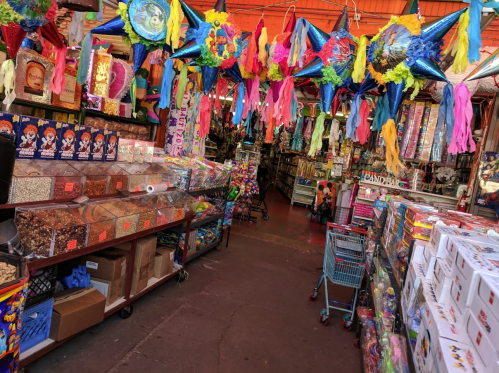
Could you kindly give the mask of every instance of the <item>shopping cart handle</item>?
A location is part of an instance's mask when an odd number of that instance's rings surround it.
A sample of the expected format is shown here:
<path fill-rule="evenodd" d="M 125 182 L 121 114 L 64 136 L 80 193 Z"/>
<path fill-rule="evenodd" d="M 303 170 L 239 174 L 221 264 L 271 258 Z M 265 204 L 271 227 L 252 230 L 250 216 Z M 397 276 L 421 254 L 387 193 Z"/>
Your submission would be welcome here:
<path fill-rule="evenodd" d="M 345 261 L 342 259 L 338 259 L 340 258 L 335 257 L 335 262 L 340 263 Z"/>
<path fill-rule="evenodd" d="M 364 266 L 366 269 L 367 267 L 367 263 L 359 263 L 359 265 Z"/>
<path fill-rule="evenodd" d="M 340 225 L 335 223 L 327 222 L 327 229 L 328 231 L 333 228 L 340 229 L 342 229 L 357 233 L 363 234 L 367 234 L 367 231 L 364 229 L 350 226 L 346 225 Z"/>

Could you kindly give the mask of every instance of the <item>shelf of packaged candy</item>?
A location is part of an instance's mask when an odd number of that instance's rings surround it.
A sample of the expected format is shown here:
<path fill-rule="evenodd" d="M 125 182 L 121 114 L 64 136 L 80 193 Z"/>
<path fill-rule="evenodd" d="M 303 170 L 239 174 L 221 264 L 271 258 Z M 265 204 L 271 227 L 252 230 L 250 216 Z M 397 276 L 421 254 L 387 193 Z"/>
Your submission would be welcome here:
<path fill-rule="evenodd" d="M 257 175 L 256 170 L 257 165 L 255 160 L 250 160 L 249 162 L 236 160 L 232 162 L 232 176 L 230 184 L 230 190 L 228 200 L 234 201 L 234 216 L 244 220 L 250 219 L 251 215 L 251 207 L 253 195 L 258 194 L 259 192 L 259 185 L 256 179 Z"/>

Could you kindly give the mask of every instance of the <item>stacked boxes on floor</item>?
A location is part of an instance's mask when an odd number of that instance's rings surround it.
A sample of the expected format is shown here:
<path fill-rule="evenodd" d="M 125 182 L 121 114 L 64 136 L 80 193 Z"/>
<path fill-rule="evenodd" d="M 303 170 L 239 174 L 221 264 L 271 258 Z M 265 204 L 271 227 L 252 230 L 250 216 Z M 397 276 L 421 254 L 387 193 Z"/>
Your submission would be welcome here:
<path fill-rule="evenodd" d="M 499 293 L 499 237 L 480 233 L 480 225 L 474 221 L 472 230 L 468 230 L 437 225 L 433 227 L 429 241 L 416 240 L 402 296 L 402 312 L 407 325 L 416 367 L 421 372 L 437 372 L 441 373 L 462 371 L 499 373 L 499 299 L 495 299 Z M 469 222 L 465 227 L 472 228 Z"/>

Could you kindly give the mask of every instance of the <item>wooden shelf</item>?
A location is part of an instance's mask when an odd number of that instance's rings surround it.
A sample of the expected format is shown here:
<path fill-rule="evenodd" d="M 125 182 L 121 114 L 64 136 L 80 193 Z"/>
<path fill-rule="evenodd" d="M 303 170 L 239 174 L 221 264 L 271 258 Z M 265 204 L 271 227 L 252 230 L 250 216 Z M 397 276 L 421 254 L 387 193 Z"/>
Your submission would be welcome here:
<path fill-rule="evenodd" d="M 160 125 L 160 123 L 153 123 L 145 121 L 142 121 L 135 119 L 123 117 L 109 115 L 102 112 L 89 109 L 82 109 L 81 111 L 84 118 L 88 116 L 95 117 L 99 117 L 115 121 L 128 123 L 140 125 Z M 84 125 L 84 122 L 80 124 Z"/>
<path fill-rule="evenodd" d="M 222 212 L 217 214 L 201 220 L 197 221 L 191 223 L 191 230 L 206 224 L 217 220 L 221 218 L 223 219 L 225 215 L 225 212 Z M 182 232 L 185 232 L 186 228 L 186 226 L 183 226 L 182 228 Z"/>
<path fill-rule="evenodd" d="M 390 186 L 378 183 L 368 181 L 364 181 L 360 180 L 359 184 L 371 185 L 373 186 L 384 187 L 388 189 L 391 189 L 403 191 L 410 193 L 419 194 L 429 196 L 436 198 L 446 199 L 456 201 L 458 201 L 458 198 L 430 193 L 419 191 L 411 190 L 399 187 L 394 186 Z"/>
<path fill-rule="evenodd" d="M 56 264 L 72 259 L 76 258 L 120 244 L 134 240 L 157 232 L 177 226 L 192 220 L 194 216 L 189 216 L 189 217 L 156 227 L 119 238 L 115 239 L 96 245 L 89 246 L 81 249 L 72 251 L 55 256 L 35 260 L 28 262 L 28 270 L 33 270 L 46 267 L 51 265 Z"/>

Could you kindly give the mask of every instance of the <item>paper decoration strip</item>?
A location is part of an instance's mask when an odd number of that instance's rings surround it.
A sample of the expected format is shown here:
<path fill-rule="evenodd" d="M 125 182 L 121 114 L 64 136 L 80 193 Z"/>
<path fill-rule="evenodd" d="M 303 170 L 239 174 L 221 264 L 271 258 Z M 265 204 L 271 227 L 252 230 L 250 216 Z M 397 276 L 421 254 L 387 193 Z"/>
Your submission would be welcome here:
<path fill-rule="evenodd" d="M 434 136 L 435 131 L 438 118 L 438 112 L 440 105 L 438 104 L 432 104 L 427 126 L 426 133 L 422 146 L 421 154 L 420 159 L 425 161 L 429 161 L 431 153 Z"/>
<path fill-rule="evenodd" d="M 181 157 L 182 155 L 184 133 L 185 129 L 188 110 L 191 94 L 190 90 L 186 89 L 184 95 L 181 108 L 177 110 L 175 103 L 173 103 L 170 118 L 169 124 L 166 136 L 167 136 L 166 148 L 169 155 L 173 157 Z"/>
<path fill-rule="evenodd" d="M 405 157 L 410 158 L 414 158 L 417 142 L 418 135 L 425 108 L 425 102 L 417 102 L 415 110 L 414 120 L 411 124 L 410 128 L 407 129 L 411 131 L 409 140 L 405 155 Z"/>

